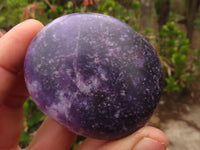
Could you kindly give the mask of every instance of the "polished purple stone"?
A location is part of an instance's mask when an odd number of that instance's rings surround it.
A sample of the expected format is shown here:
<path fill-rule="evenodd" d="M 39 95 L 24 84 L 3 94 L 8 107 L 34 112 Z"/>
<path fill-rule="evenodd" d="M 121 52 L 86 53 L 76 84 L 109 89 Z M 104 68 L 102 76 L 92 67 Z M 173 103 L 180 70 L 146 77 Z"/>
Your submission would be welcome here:
<path fill-rule="evenodd" d="M 28 49 L 25 59 L 24 72 L 25 70 L 25 80 L 30 94 L 37 105 L 44 113 L 59 123 L 75 133 L 88 137 L 110 140 L 122 138 L 131 134 L 138 129 L 145 125 L 155 109 L 161 95 L 162 83 L 162 71 L 158 56 L 150 44 L 138 33 L 128 25 L 121 21 L 112 17 L 104 15 L 92 13 L 78 13 L 63 16 L 53 21 L 43 28 L 32 41 Z"/>

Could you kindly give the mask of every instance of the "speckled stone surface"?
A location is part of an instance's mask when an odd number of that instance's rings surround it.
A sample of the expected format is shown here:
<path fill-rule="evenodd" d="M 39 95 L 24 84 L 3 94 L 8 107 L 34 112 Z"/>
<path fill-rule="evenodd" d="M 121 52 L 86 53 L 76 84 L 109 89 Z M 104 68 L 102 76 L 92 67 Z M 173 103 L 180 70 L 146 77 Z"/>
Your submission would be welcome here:
<path fill-rule="evenodd" d="M 60 17 L 43 28 L 33 40 L 28 49 L 25 59 L 24 72 L 25 70 L 25 80 L 30 94 L 38 106 L 43 112 L 56 121 L 70 130 L 81 135 L 94 138 L 111 140 L 120 138 L 129 135 L 144 125 L 152 114 L 159 100 L 161 94 L 162 72 L 160 63 L 157 54 L 147 41 L 138 33 L 128 25 L 114 18 L 103 15 L 91 13 L 84 13 L 82 14 L 72 14 Z"/>

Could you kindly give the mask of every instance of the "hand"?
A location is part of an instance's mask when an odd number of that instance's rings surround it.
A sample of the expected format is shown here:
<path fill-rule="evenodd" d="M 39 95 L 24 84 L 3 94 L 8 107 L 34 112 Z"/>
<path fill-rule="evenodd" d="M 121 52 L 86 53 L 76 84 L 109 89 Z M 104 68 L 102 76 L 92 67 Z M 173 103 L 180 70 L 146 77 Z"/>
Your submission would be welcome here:
<path fill-rule="evenodd" d="M 3 36 L 0 39 L 0 150 L 20 150 L 18 144 L 23 126 L 23 105 L 25 101 L 29 95 L 25 85 L 23 74 L 23 64 L 26 51 L 29 44 L 33 38 L 43 27 L 41 23 L 35 20 L 28 20 L 16 26 Z M 131 135 L 122 139 L 114 141 L 109 141 L 99 140 L 88 138 L 76 149 L 78 150 L 164 150 L 168 146 L 168 142 L 166 137 L 163 132 L 158 129 L 151 127 L 144 127 L 139 130 Z M 30 150 L 69 150 L 76 136 L 74 133 L 72 133 L 65 128 L 61 126 L 54 121 L 47 117 L 37 132 L 31 143 L 27 149 Z"/>

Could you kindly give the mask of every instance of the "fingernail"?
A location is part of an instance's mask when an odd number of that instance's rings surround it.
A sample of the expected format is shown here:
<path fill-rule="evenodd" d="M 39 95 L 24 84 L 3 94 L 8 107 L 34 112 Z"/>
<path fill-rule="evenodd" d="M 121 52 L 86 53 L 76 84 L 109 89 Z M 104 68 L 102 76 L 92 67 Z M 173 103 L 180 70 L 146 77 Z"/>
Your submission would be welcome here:
<path fill-rule="evenodd" d="M 146 137 L 144 138 L 140 141 L 139 142 L 134 148 L 133 150 L 166 150 L 166 149 L 165 145 L 153 139 L 147 138 Z"/>

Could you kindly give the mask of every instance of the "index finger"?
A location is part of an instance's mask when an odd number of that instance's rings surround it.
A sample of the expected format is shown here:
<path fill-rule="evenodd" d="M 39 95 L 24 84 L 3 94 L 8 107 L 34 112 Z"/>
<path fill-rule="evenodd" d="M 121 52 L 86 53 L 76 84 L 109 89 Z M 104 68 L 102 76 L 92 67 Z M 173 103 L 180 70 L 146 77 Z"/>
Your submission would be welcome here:
<path fill-rule="evenodd" d="M 5 99 L 5 97 L 13 86 L 14 82 L 16 82 L 17 74 L 19 72 L 23 69 L 23 64 L 26 51 L 26 50 L 32 39 L 41 29 L 44 26 L 38 21 L 30 19 L 22 23 L 21 23 L 13 28 L 2 37 L 0 39 L 0 77 L 1 75 L 0 82 L 0 105 L 2 104 Z"/>

